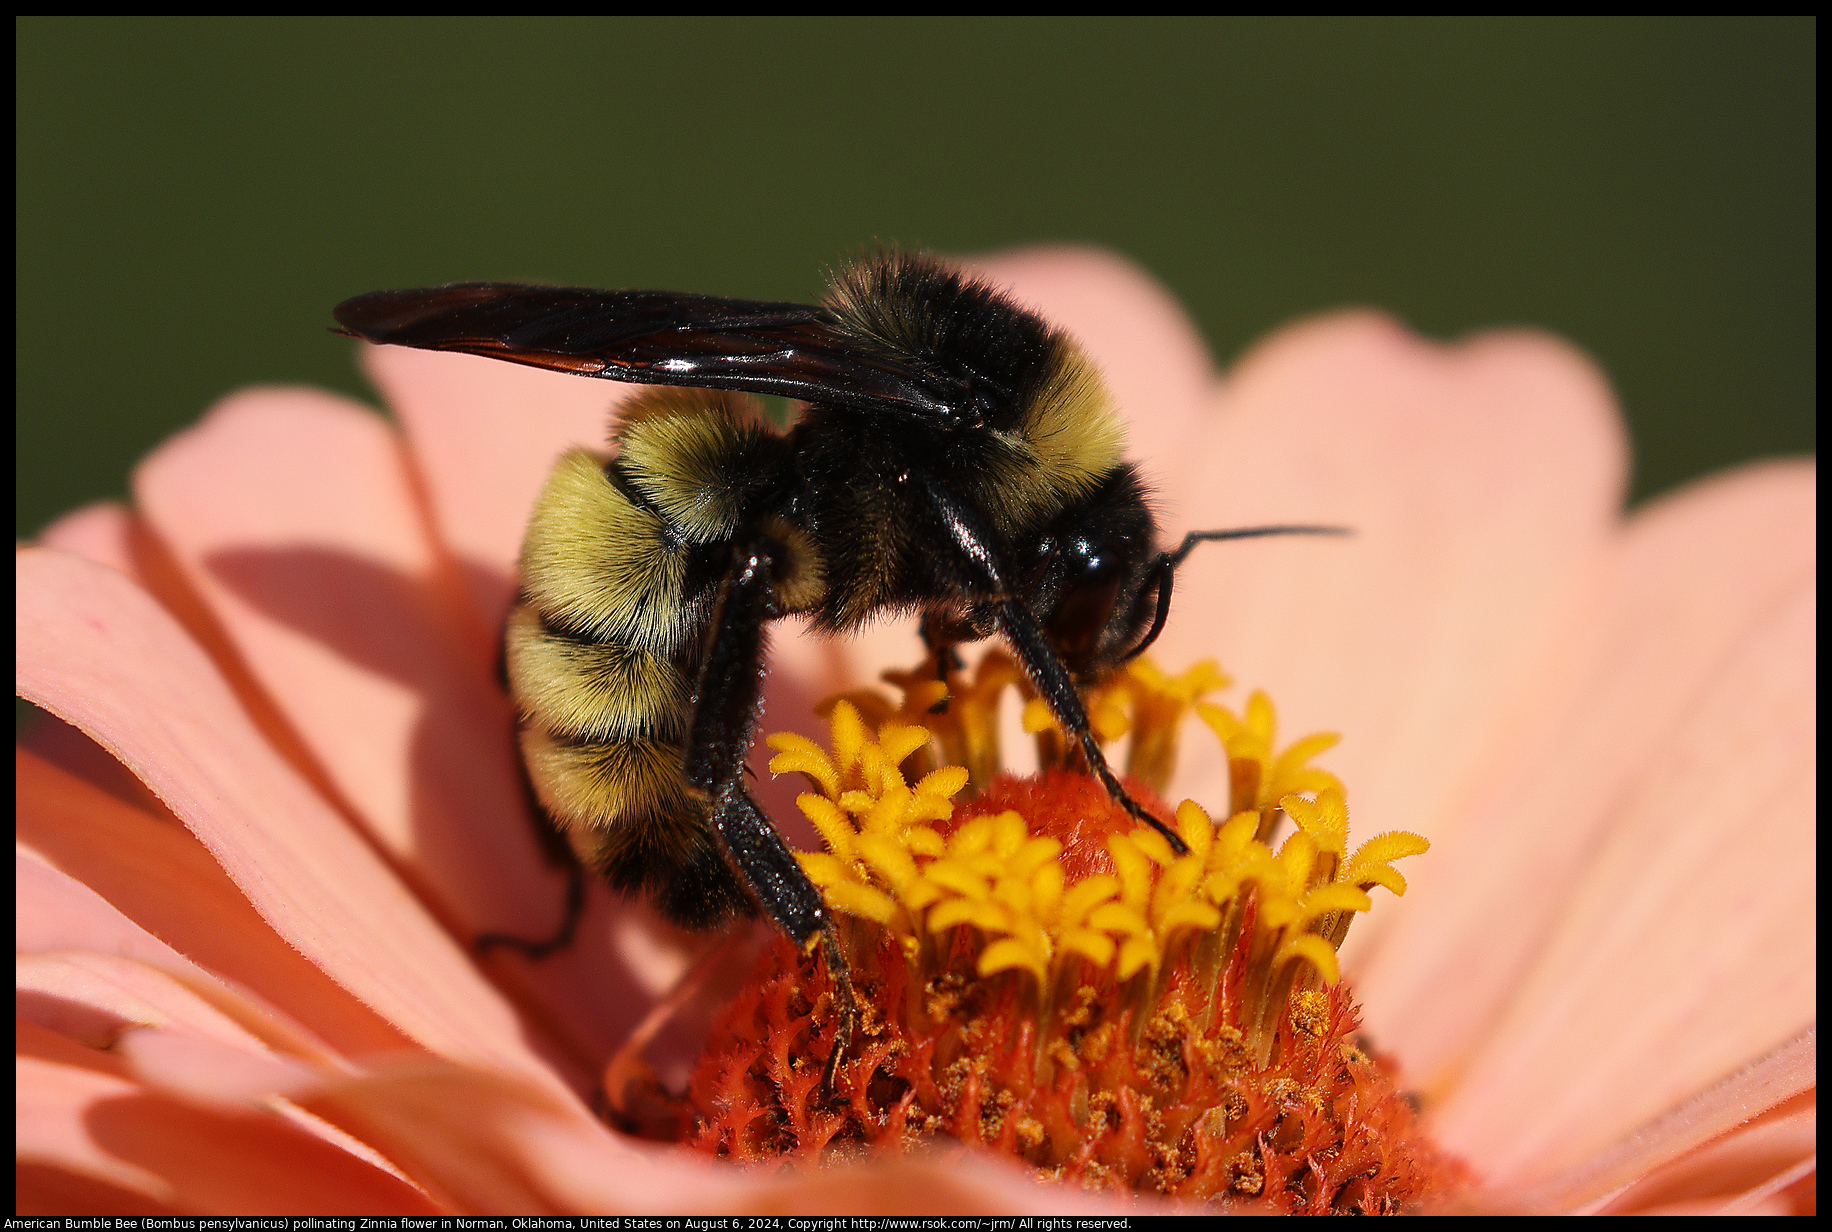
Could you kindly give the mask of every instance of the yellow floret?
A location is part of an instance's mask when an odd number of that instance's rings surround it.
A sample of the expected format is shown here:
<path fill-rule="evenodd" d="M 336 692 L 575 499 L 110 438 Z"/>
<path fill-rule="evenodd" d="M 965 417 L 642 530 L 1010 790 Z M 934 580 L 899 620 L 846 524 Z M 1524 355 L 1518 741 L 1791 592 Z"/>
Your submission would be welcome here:
<path fill-rule="evenodd" d="M 1406 884 L 1391 862 L 1426 850 L 1424 839 L 1399 831 L 1378 835 L 1347 857 L 1348 811 L 1340 780 L 1309 763 L 1337 741 L 1329 733 L 1303 737 L 1281 751 L 1276 746 L 1276 714 L 1269 698 L 1255 691 L 1240 714 L 1199 699 L 1227 682 L 1213 662 L 1200 664 L 1175 678 L 1141 660 L 1090 699 L 1097 734 L 1104 740 L 1127 730 L 1159 751 L 1174 747 L 1160 728 L 1194 708 L 1221 740 L 1230 762 L 1236 806 L 1220 825 L 1193 800 L 1178 805 L 1174 828 L 1187 850 L 1179 856 L 1162 833 L 1145 826 L 1105 840 L 1113 871 L 1067 881 L 1058 839 L 1033 835 L 1017 811 L 974 817 L 943 836 L 957 797 L 974 779 L 965 765 L 932 767 L 911 786 L 904 769 L 932 755 L 931 729 L 903 719 L 934 692 L 933 663 L 915 673 L 889 675 L 907 694 L 902 712 L 868 695 L 863 704 L 880 719 L 868 725 L 856 702 L 841 698 L 830 708 L 831 752 L 794 733 L 770 736 L 772 773 L 802 773 L 815 789 L 797 799 L 829 850 L 799 858 L 836 911 L 874 921 L 898 935 L 907 955 L 958 927 L 980 935 L 976 968 L 980 976 L 1023 971 L 1042 984 L 1071 956 L 1124 979 L 1159 969 L 1180 939 L 1251 920 L 1260 976 L 1300 959 L 1328 983 L 1339 978 L 1335 952 L 1351 915 L 1370 909 L 1369 889 L 1378 884 L 1402 894 Z M 976 677 L 950 698 L 950 710 L 970 697 L 976 713 L 936 719 L 957 736 L 996 713 L 997 691 L 1017 680 L 1016 670 L 987 658 Z M 1026 728 L 1061 739 L 1047 708 L 1033 698 L 1025 713 Z M 1270 836 L 1285 819 L 1294 828 L 1274 850 Z M 1238 908 L 1251 898 L 1255 909 L 1244 917 Z"/>

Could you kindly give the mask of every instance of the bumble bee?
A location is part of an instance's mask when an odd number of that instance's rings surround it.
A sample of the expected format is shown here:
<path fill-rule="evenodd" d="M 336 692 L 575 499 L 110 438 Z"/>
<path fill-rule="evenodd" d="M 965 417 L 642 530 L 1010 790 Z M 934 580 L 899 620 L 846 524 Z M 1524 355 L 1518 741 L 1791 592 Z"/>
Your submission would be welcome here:
<path fill-rule="evenodd" d="M 1182 851 L 1181 839 L 1127 795 L 1093 739 L 1080 693 L 1150 646 L 1166 621 L 1175 569 L 1199 540 L 1330 529 L 1278 526 L 1194 534 L 1163 552 L 1144 482 L 1123 455 L 1119 414 L 1094 365 L 1068 336 L 986 284 L 928 256 L 889 251 L 840 272 L 821 306 L 669 293 L 475 284 L 359 295 L 334 310 L 343 333 L 377 343 L 466 352 L 559 371 L 661 387 L 630 400 L 617 415 L 608 459 L 577 449 L 560 457 L 538 501 L 521 554 L 521 598 L 506 623 L 506 670 L 520 713 L 520 749 L 537 799 L 584 864 L 621 891 L 646 894 L 666 918 L 706 929 L 760 908 L 799 945 L 826 936 L 830 962 L 839 960 L 827 907 L 745 785 L 742 773 L 759 712 L 769 622 L 799 612 L 822 634 L 843 634 L 884 613 L 916 613 L 945 684 L 956 644 L 997 636 L 1009 643 L 1035 688 L 1112 798 Z M 747 393 L 787 396 L 804 407 L 786 432 L 771 428 Z"/>

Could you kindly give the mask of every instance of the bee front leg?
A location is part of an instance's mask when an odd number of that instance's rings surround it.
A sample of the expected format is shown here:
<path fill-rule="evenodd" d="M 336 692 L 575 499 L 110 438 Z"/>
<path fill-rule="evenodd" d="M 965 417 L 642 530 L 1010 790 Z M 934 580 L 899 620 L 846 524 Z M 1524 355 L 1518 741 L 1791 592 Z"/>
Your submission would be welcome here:
<path fill-rule="evenodd" d="M 929 611 L 922 620 L 918 629 L 925 648 L 935 660 L 936 678 L 947 692 L 928 709 L 931 714 L 942 714 L 947 712 L 952 691 L 951 674 L 964 669 L 965 665 L 955 646 L 964 641 L 977 640 L 981 635 L 954 615 L 940 611 Z"/>
<path fill-rule="evenodd" d="M 934 477 L 912 473 L 910 478 L 927 501 L 931 512 L 939 519 L 941 533 L 959 549 L 957 561 L 966 581 L 988 598 L 996 612 L 999 628 L 1024 666 L 1039 694 L 1069 737 L 1079 745 L 1090 770 L 1101 783 L 1111 799 L 1138 820 L 1161 833 L 1179 855 L 1188 849 L 1179 835 L 1130 797 L 1109 767 L 1091 729 L 1084 706 L 1070 674 L 1033 613 L 1014 592 L 1000 558 L 995 535 L 976 513 Z"/>
<path fill-rule="evenodd" d="M 767 622 L 779 614 L 774 588 L 776 545 L 763 538 L 734 546 L 731 566 L 720 584 L 704 660 L 692 700 L 692 716 L 683 758 L 683 776 L 712 806 L 712 826 L 736 870 L 766 914 L 803 950 L 819 935 L 834 984 L 838 1021 L 834 1043 L 823 1074 L 822 1094 L 831 1103 L 837 1069 L 851 1040 L 857 1010 L 848 967 L 828 906 L 772 824 L 745 789 L 741 776 L 757 722 L 763 680 Z"/>

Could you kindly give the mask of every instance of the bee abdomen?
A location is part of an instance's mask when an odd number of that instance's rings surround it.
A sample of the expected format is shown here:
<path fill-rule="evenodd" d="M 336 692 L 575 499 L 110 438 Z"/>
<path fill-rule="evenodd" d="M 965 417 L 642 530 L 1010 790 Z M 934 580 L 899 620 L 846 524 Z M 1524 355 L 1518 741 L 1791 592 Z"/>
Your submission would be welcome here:
<path fill-rule="evenodd" d="M 707 927 L 752 910 L 750 901 L 713 838 L 707 805 L 691 793 L 680 772 L 680 743 L 638 736 L 596 740 L 557 735 L 531 723 L 521 731 L 522 753 L 540 804 L 564 832 L 582 863 L 618 891 L 647 894 L 666 918 L 688 927 Z"/>
<path fill-rule="evenodd" d="M 680 739 L 687 707 L 688 682 L 670 659 L 650 649 L 620 641 L 600 641 L 575 635 L 546 623 L 532 604 L 524 602 L 513 611 L 507 624 L 505 649 L 511 688 L 525 719 L 555 736 L 584 741 L 598 741 L 641 736 Z"/>
<path fill-rule="evenodd" d="M 705 597 L 689 595 L 686 583 L 691 546 L 656 511 L 633 502 L 606 474 L 601 460 L 577 448 L 560 457 L 539 499 L 522 550 L 522 580 L 525 594 L 544 620 L 582 638 L 626 645 L 666 655 L 698 629 L 705 618 Z"/>
<path fill-rule="evenodd" d="M 692 671 L 711 606 L 707 586 L 693 579 L 689 554 L 697 548 L 639 492 L 628 492 L 600 458 L 576 449 L 559 459 L 541 495 L 523 547 L 524 601 L 510 614 L 505 637 L 505 664 L 521 717 L 522 756 L 539 803 L 588 869 L 622 892 L 646 894 L 667 918 L 690 927 L 708 927 L 752 909 L 749 897 L 719 848 L 705 800 L 690 789 L 681 772 Z"/>
<path fill-rule="evenodd" d="M 705 807 L 691 796 L 680 772 L 681 749 L 678 743 L 639 736 L 594 740 L 556 735 L 537 725 L 527 725 L 520 734 L 523 754 L 541 803 L 570 831 L 608 829 L 622 824 L 627 817 L 642 814 L 693 814 Z"/>

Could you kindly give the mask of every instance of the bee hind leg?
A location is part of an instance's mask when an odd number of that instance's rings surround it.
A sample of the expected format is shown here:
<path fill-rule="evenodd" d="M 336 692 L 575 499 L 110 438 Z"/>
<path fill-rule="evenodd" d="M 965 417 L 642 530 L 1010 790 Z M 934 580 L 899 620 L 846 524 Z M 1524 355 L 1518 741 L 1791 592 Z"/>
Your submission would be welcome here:
<path fill-rule="evenodd" d="M 550 937 L 538 940 L 502 933 L 480 933 L 474 940 L 474 947 L 481 953 L 500 947 L 518 950 L 529 958 L 538 961 L 571 945 L 584 910 L 586 885 L 584 870 L 575 858 L 565 867 L 568 878 L 560 926 Z"/>
<path fill-rule="evenodd" d="M 545 939 L 531 939 L 511 934 L 492 932 L 479 934 L 472 943 L 480 954 L 499 947 L 517 950 L 532 960 L 538 961 L 571 945 L 584 910 L 586 894 L 586 872 L 577 854 L 539 800 L 524 764 L 518 756 L 516 760 L 522 791 L 529 809 L 529 815 L 548 863 L 564 871 L 567 877 L 561 920 L 557 929 Z"/>

